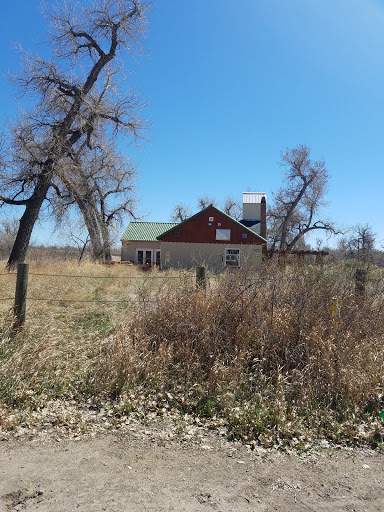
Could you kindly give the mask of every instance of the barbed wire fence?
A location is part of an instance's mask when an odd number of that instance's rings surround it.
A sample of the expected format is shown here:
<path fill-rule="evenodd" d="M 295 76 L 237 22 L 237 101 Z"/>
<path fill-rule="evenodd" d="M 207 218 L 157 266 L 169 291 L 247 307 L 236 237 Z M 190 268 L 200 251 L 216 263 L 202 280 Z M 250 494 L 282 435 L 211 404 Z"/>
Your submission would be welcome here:
<path fill-rule="evenodd" d="M 14 317 L 13 330 L 18 330 L 22 328 L 26 318 L 26 309 L 27 301 L 69 303 L 129 304 L 135 302 L 144 304 L 156 303 L 155 300 L 148 298 L 135 299 L 131 298 L 127 299 L 74 299 L 43 297 L 34 297 L 27 296 L 27 292 L 29 276 L 58 278 L 75 279 L 99 279 L 135 281 L 140 280 L 146 282 L 149 280 L 160 280 L 164 281 L 192 279 L 196 281 L 196 287 L 203 289 L 206 288 L 207 279 L 205 267 L 196 267 L 196 274 L 185 275 L 185 273 L 175 276 L 155 276 L 151 275 L 147 276 L 118 276 L 63 274 L 56 274 L 29 272 L 29 265 L 25 263 L 20 263 L 17 268 L 17 272 L 1 273 L 0 276 L 4 276 L 11 277 L 16 276 L 15 296 L 0 297 L 0 301 L 14 301 L 13 310 Z"/>

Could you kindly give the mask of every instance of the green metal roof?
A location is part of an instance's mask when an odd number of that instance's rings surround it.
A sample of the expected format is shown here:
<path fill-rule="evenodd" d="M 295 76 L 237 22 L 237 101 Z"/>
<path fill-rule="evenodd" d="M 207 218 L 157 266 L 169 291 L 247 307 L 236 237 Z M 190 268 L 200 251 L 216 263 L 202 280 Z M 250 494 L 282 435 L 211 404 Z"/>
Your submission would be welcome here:
<path fill-rule="evenodd" d="M 178 225 L 180 223 L 172 223 L 150 222 L 130 222 L 130 223 L 122 236 L 121 241 L 127 240 L 138 241 L 157 241 L 157 237 L 169 230 Z"/>

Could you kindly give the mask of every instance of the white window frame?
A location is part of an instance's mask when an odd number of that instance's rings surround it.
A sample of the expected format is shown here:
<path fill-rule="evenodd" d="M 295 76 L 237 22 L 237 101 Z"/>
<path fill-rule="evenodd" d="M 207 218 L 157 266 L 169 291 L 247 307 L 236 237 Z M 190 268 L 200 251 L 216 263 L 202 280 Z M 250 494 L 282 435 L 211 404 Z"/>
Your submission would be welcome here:
<path fill-rule="evenodd" d="M 240 268 L 241 254 L 240 249 L 238 248 L 225 248 L 224 259 L 224 266 L 232 268 Z M 235 254 L 229 251 L 236 251 L 236 254 Z M 233 258 L 233 257 L 237 255 L 237 259 Z M 229 263 L 231 262 L 236 262 L 235 264 Z"/>
<path fill-rule="evenodd" d="M 162 266 L 161 265 L 161 249 L 154 249 L 153 252 L 154 265 L 157 266 L 157 251 L 159 254 L 159 262 L 158 267 Z"/>
<path fill-rule="evenodd" d="M 220 228 L 221 229 L 216 229 L 216 241 L 230 241 L 231 235 L 231 231 L 230 229 L 226 229 Z M 228 236 L 229 237 L 225 236 L 224 232 L 228 232 Z"/>
<path fill-rule="evenodd" d="M 144 248 L 140 247 L 136 249 L 135 265 L 136 264 L 142 267 L 146 267 L 146 260 L 145 253 L 150 251 L 151 253 L 151 266 L 157 265 L 156 264 L 156 251 L 160 251 L 160 249 L 158 249 Z M 138 253 L 139 251 L 143 251 L 143 263 L 139 264 L 138 257 Z"/>

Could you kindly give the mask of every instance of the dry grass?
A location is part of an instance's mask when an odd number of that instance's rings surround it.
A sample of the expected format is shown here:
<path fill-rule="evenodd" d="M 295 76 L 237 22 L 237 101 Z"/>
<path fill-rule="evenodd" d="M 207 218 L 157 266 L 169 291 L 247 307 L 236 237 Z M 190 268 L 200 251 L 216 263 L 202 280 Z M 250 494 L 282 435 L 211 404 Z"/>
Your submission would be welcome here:
<path fill-rule="evenodd" d="M 32 395 L 38 402 L 41 396 L 57 396 L 82 393 L 86 392 L 89 375 L 100 353 L 101 347 L 100 343 L 110 332 L 115 324 L 135 310 L 145 310 L 151 295 L 163 285 L 163 281 L 156 270 L 145 273 L 135 267 L 119 266 L 106 266 L 87 263 L 79 265 L 74 261 L 40 265 L 32 262 L 29 270 L 27 318 L 24 330 L 13 337 L 11 332 L 13 300 L 0 301 L 1 314 L 3 319 L 0 341 L 0 351 L 3 363 L 0 370 L 0 389 L 7 402 L 14 404 L 30 402 Z M 12 297 L 14 293 L 16 275 L 0 275 L 1 297 Z M 87 276 L 81 278 L 75 276 Z"/>
<path fill-rule="evenodd" d="M 383 286 L 379 272 L 372 274 L 365 298 L 355 297 L 353 269 L 341 266 L 291 268 L 284 271 L 271 267 L 259 275 L 250 275 L 246 272 L 234 272 L 212 279 L 206 291 L 196 290 L 192 273 L 142 273 L 136 268 L 110 267 L 88 264 L 80 266 L 67 262 L 61 266 L 31 266 L 30 273 L 130 276 L 138 279 L 126 280 L 30 277 L 29 296 L 86 300 L 90 299 L 131 300 L 123 304 L 30 302 L 25 330 L 12 339 L 8 334 L 9 318 L 2 302 L 4 322 L 1 345 L 0 390 L 6 404 L 35 406 L 48 397 L 92 397 L 102 400 L 124 400 L 136 390 L 144 399 L 158 395 L 163 402 L 165 395 L 172 407 L 204 416 L 220 416 L 226 419 L 231 437 L 258 441 L 264 444 L 305 442 L 313 437 L 326 436 L 338 441 L 381 443 L 379 412 L 384 409 L 383 387 L 384 379 L 384 303 Z M 1 277 L 4 293 L 13 293 L 12 277 Z M 151 279 L 166 276 L 180 278 L 171 280 Z"/>

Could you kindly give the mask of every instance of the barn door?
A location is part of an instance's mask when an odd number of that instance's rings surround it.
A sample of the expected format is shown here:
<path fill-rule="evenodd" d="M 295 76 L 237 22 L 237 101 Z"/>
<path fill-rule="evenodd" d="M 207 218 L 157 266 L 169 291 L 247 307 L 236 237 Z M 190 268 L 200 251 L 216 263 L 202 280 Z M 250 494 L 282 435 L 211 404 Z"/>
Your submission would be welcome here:
<path fill-rule="evenodd" d="M 153 250 L 149 249 L 137 249 L 136 252 L 136 261 L 139 266 L 146 267 L 150 267 L 152 266 L 153 258 Z"/>

